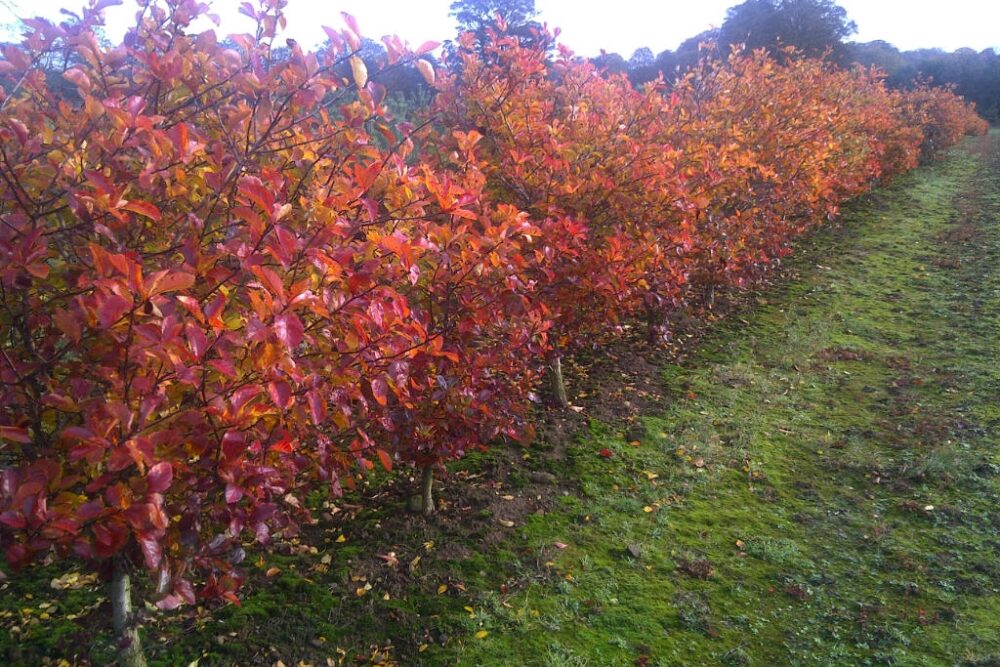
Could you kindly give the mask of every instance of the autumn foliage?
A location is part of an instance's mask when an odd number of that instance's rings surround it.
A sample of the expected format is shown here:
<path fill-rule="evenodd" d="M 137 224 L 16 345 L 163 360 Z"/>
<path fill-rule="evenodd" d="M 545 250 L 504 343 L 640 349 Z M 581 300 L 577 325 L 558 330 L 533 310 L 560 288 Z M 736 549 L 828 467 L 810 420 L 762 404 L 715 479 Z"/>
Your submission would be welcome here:
<path fill-rule="evenodd" d="M 308 516 L 305 494 L 320 487 L 337 495 L 363 471 L 404 461 L 431 467 L 502 437 L 524 436 L 529 398 L 548 362 L 641 316 L 656 333 L 679 308 L 708 309 L 717 289 L 752 287 L 789 251 L 796 236 L 835 215 L 841 204 L 985 126 L 968 105 L 948 90 L 923 86 L 911 92 L 889 91 L 875 73 L 792 56 L 779 62 L 759 52 L 707 58 L 676 84 L 633 88 L 625 77 L 600 71 L 542 35 L 524 44 L 498 26 L 482 46 L 470 37 L 458 45 L 450 73 L 420 59 L 434 44 L 413 50 L 389 38 L 387 69 L 412 62 L 438 90 L 433 112 L 420 127 L 391 121 L 385 108 L 386 92 L 356 55 L 361 39 L 351 19 L 317 52 L 271 48 L 282 23 L 280 0 L 243 6 L 258 28 L 228 45 L 189 26 L 205 9 L 193 0 L 141 6 L 136 26 L 119 46 L 103 47 L 95 37 L 96 9 L 74 24 L 33 21 L 22 45 L 4 47 L 0 73 L 0 546 L 13 569 L 53 556 L 77 558 L 102 568 L 115 556 L 142 563 L 159 584 L 158 604 L 168 608 L 203 597 L 235 600 L 246 546 L 293 534 Z"/>

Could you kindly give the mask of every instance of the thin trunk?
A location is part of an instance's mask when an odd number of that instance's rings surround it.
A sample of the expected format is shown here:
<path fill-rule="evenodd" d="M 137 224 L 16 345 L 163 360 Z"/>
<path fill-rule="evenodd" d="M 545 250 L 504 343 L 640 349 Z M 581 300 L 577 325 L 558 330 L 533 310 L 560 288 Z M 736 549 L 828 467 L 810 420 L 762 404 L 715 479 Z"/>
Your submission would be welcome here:
<path fill-rule="evenodd" d="M 433 466 L 429 464 L 423 467 L 422 474 L 422 494 L 421 499 L 422 503 L 421 507 L 422 511 L 425 516 L 433 514 L 436 510 L 433 497 Z"/>
<path fill-rule="evenodd" d="M 647 342 L 651 345 L 656 344 L 660 337 L 663 318 L 661 312 L 653 306 L 646 306 Z"/>
<path fill-rule="evenodd" d="M 131 582 L 128 563 L 124 557 L 120 555 L 113 559 L 113 572 L 111 596 L 113 617 L 113 628 L 117 639 L 119 651 L 118 662 L 123 667 L 146 667 L 146 660 L 141 644 L 135 616 L 133 612 Z"/>
<path fill-rule="evenodd" d="M 550 364 L 550 371 L 553 397 L 558 408 L 565 409 L 569 409 L 569 402 L 563 376 L 561 361 L 561 355 L 556 355 Z"/>

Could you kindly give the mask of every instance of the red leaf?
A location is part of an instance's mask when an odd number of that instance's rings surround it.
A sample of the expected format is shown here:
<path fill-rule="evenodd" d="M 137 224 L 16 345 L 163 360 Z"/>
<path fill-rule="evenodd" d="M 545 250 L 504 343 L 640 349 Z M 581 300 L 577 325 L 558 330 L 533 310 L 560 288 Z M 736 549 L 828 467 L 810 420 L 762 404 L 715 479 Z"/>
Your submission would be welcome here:
<path fill-rule="evenodd" d="M 132 303 L 128 300 L 116 294 L 112 294 L 105 297 L 98 307 L 98 318 L 102 328 L 106 329 L 110 328 L 121 319 L 124 314 L 130 310 Z"/>
<path fill-rule="evenodd" d="M 91 82 L 88 76 L 80 69 L 74 67 L 64 72 L 63 77 L 68 81 L 72 83 L 79 88 L 80 88 L 88 92 L 91 87 Z"/>
<path fill-rule="evenodd" d="M 268 290 L 283 302 L 287 301 L 283 284 L 281 279 L 276 272 L 269 268 L 261 266 L 253 266 L 251 270 L 261 281 Z"/>
<path fill-rule="evenodd" d="M 320 425 L 326 420 L 326 406 L 325 402 L 318 391 L 314 389 L 307 392 L 306 396 L 309 406 L 312 420 L 315 425 Z"/>
<path fill-rule="evenodd" d="M 280 341 L 290 348 L 295 348 L 301 343 L 304 333 L 304 328 L 302 323 L 298 317 L 292 313 L 285 313 L 275 317 L 274 326 L 275 333 Z"/>
<path fill-rule="evenodd" d="M 75 426 L 65 428 L 62 432 L 62 435 L 69 438 L 80 440 L 88 440 L 94 437 L 94 433 L 86 428 Z"/>
<path fill-rule="evenodd" d="M 163 217 L 160 211 L 153 203 L 136 200 L 130 200 L 119 206 L 120 209 L 126 210 L 146 217 L 158 222 Z"/>
<path fill-rule="evenodd" d="M 31 444 L 31 438 L 26 428 L 10 426 L 0 426 L 0 440 L 7 440 L 24 444 Z"/>
<path fill-rule="evenodd" d="M 152 537 L 140 535 L 137 539 L 140 545 L 146 566 L 150 570 L 154 570 L 159 567 L 162 560 L 162 548 L 158 540 Z"/>
<path fill-rule="evenodd" d="M 384 378 L 378 377 L 371 381 L 371 387 L 373 396 L 378 404 L 383 406 L 387 406 L 387 396 L 388 386 Z"/>
<path fill-rule="evenodd" d="M 343 18 L 345 22 L 351 30 L 355 35 L 360 37 L 360 33 L 358 25 L 356 20 L 354 16 L 346 12 L 342 11 L 341 13 Z"/>
<path fill-rule="evenodd" d="M 149 492 L 154 493 L 162 493 L 169 487 L 172 481 L 173 472 L 171 463 L 163 461 L 150 468 L 147 474 L 147 487 Z"/>
<path fill-rule="evenodd" d="M 280 381 L 273 381 L 268 384 L 268 389 L 272 400 L 278 408 L 287 409 L 291 405 L 293 398 L 291 389 L 287 382 L 278 380 Z"/>
<path fill-rule="evenodd" d="M 57 309 L 53 314 L 53 321 L 59 330 L 71 339 L 75 343 L 79 343 L 81 336 L 81 328 L 78 319 L 68 311 L 63 309 Z"/>
<path fill-rule="evenodd" d="M 269 450 L 287 454 L 293 452 L 293 444 L 290 438 L 286 437 L 270 446 Z"/>
<path fill-rule="evenodd" d="M 203 356 L 208 346 L 208 340 L 201 328 L 193 322 L 187 322 L 185 325 L 185 333 L 190 347 L 196 358 L 200 360 Z"/>
<path fill-rule="evenodd" d="M 154 275 L 150 278 L 148 292 L 150 297 L 160 294 L 170 292 L 189 289 L 195 285 L 195 276 L 189 273 L 177 271 L 165 271 Z"/>
<path fill-rule="evenodd" d="M 263 210 L 269 216 L 271 215 L 274 203 L 274 199 L 272 193 L 255 177 L 247 177 L 240 182 L 239 189 L 240 193 Z"/>
<path fill-rule="evenodd" d="M 438 48 L 440 46 L 440 42 L 432 41 L 427 41 L 415 50 L 415 55 L 423 55 Z"/>
<path fill-rule="evenodd" d="M 606 448 L 603 448 L 599 450 L 598 454 L 602 457 L 607 458 L 611 458 L 614 454 L 610 449 Z"/>
<path fill-rule="evenodd" d="M 21 530 L 27 527 L 27 523 L 25 517 L 20 512 L 8 511 L 0 514 L 0 523 L 16 530 Z"/>
<path fill-rule="evenodd" d="M 230 378 L 236 378 L 238 375 L 236 368 L 232 361 L 225 359 L 213 359 L 208 362 L 208 366 L 222 374 Z"/>
<path fill-rule="evenodd" d="M 225 500 L 227 504 L 233 504 L 239 501 L 243 496 L 243 491 L 238 487 L 233 484 L 227 484 L 225 488 Z"/>

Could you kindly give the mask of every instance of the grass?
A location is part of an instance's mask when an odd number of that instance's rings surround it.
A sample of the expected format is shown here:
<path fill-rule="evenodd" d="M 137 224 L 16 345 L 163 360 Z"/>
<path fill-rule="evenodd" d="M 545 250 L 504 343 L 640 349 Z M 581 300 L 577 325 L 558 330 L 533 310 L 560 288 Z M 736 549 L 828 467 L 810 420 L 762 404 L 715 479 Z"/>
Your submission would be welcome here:
<path fill-rule="evenodd" d="M 997 363 L 1000 282 L 1000 136 L 991 135 L 849 207 L 841 227 L 820 232 L 804 242 L 792 263 L 796 277 L 761 297 L 753 309 L 721 322 L 689 359 L 661 369 L 670 405 L 642 418 L 647 435 L 634 447 L 616 427 L 593 419 L 560 459 L 529 451 L 523 455 L 577 486 L 489 543 L 416 520 L 405 543 L 378 545 L 399 555 L 406 578 L 393 586 L 357 564 L 368 545 L 355 543 L 352 524 L 377 530 L 392 507 L 365 509 L 346 524 L 324 524 L 284 551 L 266 554 L 249 567 L 259 582 L 268 568 L 280 568 L 266 586 L 252 585 L 243 606 L 194 611 L 178 620 L 153 616 L 146 637 L 152 664 L 319 664 L 611 666 L 616 665 L 1000 665 L 1000 367 Z M 102 603 L 96 583 L 56 593 L 48 582 L 65 573 L 50 567 L 5 583 L 0 598 L 0 653 L 9 663 L 104 662 L 111 655 L 107 637 L 82 628 L 80 619 Z M 498 451 L 464 461 L 457 469 L 473 476 L 496 465 L 507 452 Z M 523 482 L 517 475 L 496 493 L 516 492 Z"/>

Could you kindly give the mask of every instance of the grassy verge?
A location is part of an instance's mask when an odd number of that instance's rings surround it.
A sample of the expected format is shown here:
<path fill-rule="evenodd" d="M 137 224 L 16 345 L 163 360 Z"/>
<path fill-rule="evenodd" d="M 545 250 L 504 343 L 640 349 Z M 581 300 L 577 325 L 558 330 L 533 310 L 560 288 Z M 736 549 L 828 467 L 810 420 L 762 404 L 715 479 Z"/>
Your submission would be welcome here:
<path fill-rule="evenodd" d="M 544 665 L 1000 665 L 1000 368 L 997 355 L 1000 311 L 1000 136 L 991 135 L 851 207 L 842 227 L 812 236 L 794 260 L 796 277 L 716 327 L 690 359 L 657 370 L 669 400 L 626 435 L 594 417 L 572 442 L 475 456 L 454 470 L 444 489 L 445 520 L 402 519 L 392 483 L 370 487 L 392 499 L 327 517 L 295 543 L 283 544 L 252 564 L 249 593 L 242 607 L 192 611 L 180 619 L 151 616 L 146 636 L 153 664 L 309 664 Z M 101 663 L 111 655 L 107 637 L 89 630 L 107 607 L 97 583 L 70 577 L 53 590 L 51 580 L 67 573 L 48 569 L 2 584 L 0 653 L 9 663 L 39 664 L 46 660 Z M 511 456 L 528 461 L 514 470 L 504 461 Z M 521 507 L 508 522 L 504 503 Z M 552 483 L 549 474 L 572 482 L 569 488 Z"/>

